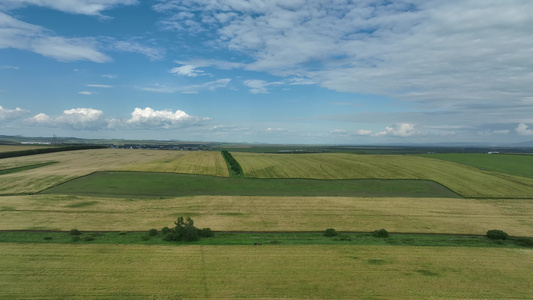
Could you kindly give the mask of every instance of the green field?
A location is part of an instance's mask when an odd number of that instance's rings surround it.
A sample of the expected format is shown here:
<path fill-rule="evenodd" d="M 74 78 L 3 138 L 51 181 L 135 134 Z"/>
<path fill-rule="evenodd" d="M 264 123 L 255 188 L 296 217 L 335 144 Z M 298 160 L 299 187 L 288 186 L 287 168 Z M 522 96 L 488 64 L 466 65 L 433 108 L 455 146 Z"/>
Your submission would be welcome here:
<path fill-rule="evenodd" d="M 473 167 L 446 161 L 418 156 L 400 155 L 360 155 L 335 153 L 321 154 L 263 154 L 238 152 L 233 155 L 241 165 L 246 177 L 265 178 L 301 178 L 334 179 L 421 179 L 436 181 L 464 197 L 503 198 L 513 197 L 520 198 L 531 198 L 533 194 L 533 179 L 500 173 L 481 170 Z"/>
<path fill-rule="evenodd" d="M 44 191 L 47 194 L 68 194 L 77 195 L 133 197 L 144 196 L 179 196 L 202 195 L 268 196 L 361 196 L 368 197 L 374 196 L 434 197 L 458 197 L 457 195 L 435 182 L 419 180 L 325 180 L 303 179 L 268 179 L 246 178 L 224 178 L 209 176 L 162 173 L 127 172 L 98 172 L 87 176 L 72 180 Z"/>

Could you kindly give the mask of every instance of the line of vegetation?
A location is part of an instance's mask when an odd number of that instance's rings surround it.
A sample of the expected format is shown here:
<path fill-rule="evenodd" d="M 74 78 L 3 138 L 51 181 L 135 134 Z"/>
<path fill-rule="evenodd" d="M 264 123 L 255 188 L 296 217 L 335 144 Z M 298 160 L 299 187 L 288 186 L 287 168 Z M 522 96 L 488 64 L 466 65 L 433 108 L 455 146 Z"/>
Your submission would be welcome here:
<path fill-rule="evenodd" d="M 282 196 L 286 197 L 295 196 L 382 197 L 431 197 L 456 198 L 461 197 L 443 186 L 433 181 L 417 180 L 379 180 L 375 179 L 363 180 L 327 180 L 305 179 L 269 179 L 247 178 L 234 178 L 168 173 L 124 172 L 108 172 L 95 173 L 69 181 L 41 192 L 47 194 L 59 194 L 119 197 L 146 197 L 212 195 L 237 196 Z"/>
<path fill-rule="evenodd" d="M 504 239 L 493 239 L 487 236 L 444 235 L 434 234 L 401 234 L 389 233 L 383 230 L 377 230 L 371 233 L 336 232 L 336 234 L 326 236 L 325 232 L 214 232 L 209 230 L 210 235 L 201 236 L 203 230 L 207 233 L 207 229 L 195 229 L 199 236 L 204 238 L 190 241 L 184 238 L 178 240 L 168 239 L 169 231 L 152 229 L 144 232 L 131 232 L 126 231 L 114 232 L 99 232 L 72 230 L 68 232 L 13 231 L 0 232 L 0 242 L 15 243 L 83 243 L 114 244 L 142 244 L 165 245 L 386 245 L 409 246 L 438 246 L 461 247 L 486 247 L 509 248 L 533 248 L 533 237 L 508 237 Z"/>
<path fill-rule="evenodd" d="M 45 163 L 35 164 L 18 167 L 5 169 L 0 170 L 0 175 L 8 174 L 13 173 L 20 172 L 24 171 L 38 168 L 46 166 L 57 163 L 58 162 L 47 162 Z"/>
<path fill-rule="evenodd" d="M 107 148 L 106 146 L 98 145 L 70 145 L 68 146 L 61 146 L 45 148 L 41 148 L 31 149 L 16 151 L 0 152 L 0 159 L 7 158 L 25 156 L 40 154 L 59 152 L 66 151 L 82 150 L 91 149 L 98 149 Z"/>
<path fill-rule="evenodd" d="M 231 177 L 243 177 L 244 175 L 242 168 L 235 158 L 227 151 L 222 149 L 221 153 L 225 160 L 228 166 L 228 168 Z"/>

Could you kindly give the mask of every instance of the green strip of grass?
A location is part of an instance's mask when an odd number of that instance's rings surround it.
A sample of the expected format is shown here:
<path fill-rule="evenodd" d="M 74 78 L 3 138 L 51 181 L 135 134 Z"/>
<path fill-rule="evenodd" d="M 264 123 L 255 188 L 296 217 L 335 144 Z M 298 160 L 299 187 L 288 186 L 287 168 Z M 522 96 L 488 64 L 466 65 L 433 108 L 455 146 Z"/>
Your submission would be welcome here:
<path fill-rule="evenodd" d="M 508 248 L 527 247 L 517 242 L 518 238 L 512 237 L 506 240 L 493 241 L 484 236 L 443 235 L 421 234 L 390 234 L 388 238 L 378 238 L 369 233 L 342 233 L 334 237 L 326 237 L 320 232 L 248 232 L 244 233 L 238 232 L 216 232 L 214 238 L 204 238 L 196 242 L 169 242 L 162 240 L 161 232 L 154 236 L 149 236 L 147 232 L 82 232 L 78 241 L 73 241 L 72 235 L 68 232 L 9 231 L 11 232 L 0 232 L 0 242 L 33 243 L 86 243 L 109 244 L 136 244 L 159 245 L 174 245 L 178 246 L 191 245 L 250 245 L 259 244 L 263 246 L 274 245 L 385 245 L 408 246 L 442 246 L 465 247 L 489 247 Z"/>
<path fill-rule="evenodd" d="M 45 163 L 44 163 L 28 165 L 20 167 L 4 169 L 0 170 L 0 175 L 8 174 L 13 173 L 25 171 L 42 167 L 57 163 L 58 162 L 47 162 Z"/>
<path fill-rule="evenodd" d="M 459 197 L 458 195 L 436 182 L 420 180 L 326 180 L 304 179 L 268 179 L 246 178 L 227 178 L 197 175 L 164 173 L 122 172 L 98 172 L 87 176 L 75 179 L 42 192 L 49 194 L 63 194 L 118 197 L 134 197 L 212 195 L 243 196 L 310 196 L 383 197 L 441 197 L 446 198 Z"/>

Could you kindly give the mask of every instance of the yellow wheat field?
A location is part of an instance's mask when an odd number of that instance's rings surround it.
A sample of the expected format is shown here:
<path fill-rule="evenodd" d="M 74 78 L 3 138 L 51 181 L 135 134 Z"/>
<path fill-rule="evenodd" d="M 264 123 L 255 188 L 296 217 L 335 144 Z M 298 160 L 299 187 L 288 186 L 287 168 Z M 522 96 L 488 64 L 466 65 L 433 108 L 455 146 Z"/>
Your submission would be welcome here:
<path fill-rule="evenodd" d="M 22 172 L 0 175 L 0 194 L 33 193 L 37 192 L 70 179 L 86 175 L 97 171 L 133 169 L 141 167 L 146 164 L 149 166 L 160 165 L 158 169 L 182 173 L 201 172 L 206 175 L 227 176 L 227 168 L 222 157 L 219 152 L 196 152 L 161 150 L 100 149 L 94 150 L 85 150 L 61 152 L 3 159 L 0 160 L 0 169 L 4 169 L 48 162 L 57 162 L 50 165 Z"/>
<path fill-rule="evenodd" d="M 360 179 L 365 178 L 388 179 L 423 179 L 435 181 L 466 197 L 508 197 L 531 198 L 533 194 L 533 179 L 485 171 L 464 165 L 425 157 L 402 155 L 360 155 L 335 153 L 327 154 L 264 154 L 236 152 L 233 155 L 241 165 L 246 177 L 269 178 L 305 178 L 328 179 Z"/>
<path fill-rule="evenodd" d="M 533 250 L 461 247 L 357 246 L 320 246 L 316 245 L 296 246 L 179 246 L 36 244 L 1 243 L 0 248 L 0 299 L 233 299 L 504 299 L 531 299 L 531 279 L 533 275 Z"/>
<path fill-rule="evenodd" d="M 210 151 L 197 151 L 195 152 L 181 152 L 177 155 L 171 156 L 140 164 L 121 167 L 116 170 L 149 172 L 164 172 L 183 173 L 203 175 L 211 175 L 216 176 L 229 177 L 228 169 L 225 161 L 220 152 Z"/>
<path fill-rule="evenodd" d="M 512 235 L 525 236 L 533 236 L 533 200 L 490 200 L 446 198 L 365 198 L 333 197 L 286 197 L 202 196 L 161 199 L 134 199 L 49 195 L 28 195 L 24 196 L 0 196 L 0 229 L 7 230 L 35 229 L 58 230 L 68 230 L 75 228 L 82 230 L 145 230 L 170 226 L 180 216 L 191 216 L 199 226 L 222 231 L 319 231 L 332 227 L 342 231 L 373 231 L 380 228 L 385 228 L 391 232 L 484 234 L 491 229 L 501 229 Z"/>

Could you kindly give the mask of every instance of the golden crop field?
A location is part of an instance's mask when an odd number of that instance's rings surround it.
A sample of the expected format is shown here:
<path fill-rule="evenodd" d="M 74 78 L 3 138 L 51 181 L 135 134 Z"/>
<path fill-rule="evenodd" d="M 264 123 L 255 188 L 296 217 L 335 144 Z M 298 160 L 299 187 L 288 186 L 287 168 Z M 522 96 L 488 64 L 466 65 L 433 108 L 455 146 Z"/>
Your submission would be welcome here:
<path fill-rule="evenodd" d="M 0 170 L 47 162 L 58 162 L 47 166 L 22 172 L 0 175 L 0 194 L 33 193 L 37 192 L 70 179 L 86 175 L 97 171 L 126 169 L 130 167 L 135 168 L 144 164 L 153 165 L 162 164 L 160 168 L 185 173 L 200 171 L 210 175 L 227 176 L 227 169 L 220 161 L 224 162 L 219 152 L 192 152 L 165 150 L 140 150 L 118 149 L 97 149 L 93 150 L 84 150 L 61 152 L 3 159 L 0 160 Z M 215 158 L 218 154 L 220 159 Z"/>
<path fill-rule="evenodd" d="M 219 151 L 196 151 L 194 152 L 181 152 L 177 155 L 172 156 L 136 165 L 125 166 L 115 169 L 118 170 L 148 172 L 164 172 L 183 173 L 203 175 L 212 175 L 216 176 L 229 177 L 228 169 L 225 161 Z"/>
<path fill-rule="evenodd" d="M 444 299 L 531 299 L 531 279 L 533 275 L 533 250 L 461 247 L 329 246 L 308 245 L 304 246 L 181 246 L 29 244 L 1 243 L 0 248 L 0 299 L 62 299 L 67 298 L 88 299 L 187 299 L 191 298 L 248 299 Z"/>
<path fill-rule="evenodd" d="M 361 155 L 334 153 L 322 154 L 264 154 L 236 152 L 232 155 L 241 165 L 246 177 L 269 178 L 305 178 L 328 179 L 361 179 L 365 178 L 386 179 L 420 179 L 433 180 L 466 197 L 480 197 L 531 198 L 533 194 L 533 179 L 498 173 L 484 171 L 473 167 L 446 161 L 417 156 L 401 155 Z"/>
<path fill-rule="evenodd" d="M 75 228 L 82 230 L 131 230 L 144 231 L 153 228 L 159 229 L 165 226 L 171 226 L 178 216 L 191 216 L 199 226 L 221 231 L 322 231 L 326 228 L 333 228 L 343 231 L 372 231 L 383 227 L 392 232 L 484 234 L 489 230 L 496 228 L 504 230 L 511 235 L 524 236 L 533 236 L 533 202 L 529 200 L 490 200 L 446 198 L 359 198 L 337 197 L 286 197 L 202 196 L 161 199 L 135 199 L 48 195 L 0 196 L 0 230 L 38 229 L 43 230 L 68 230 Z"/>

